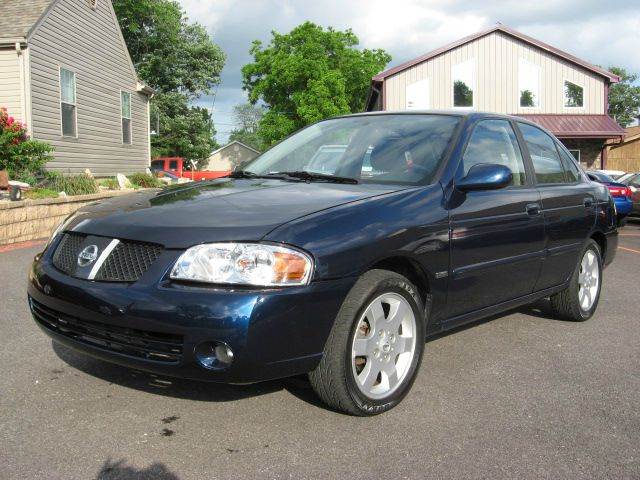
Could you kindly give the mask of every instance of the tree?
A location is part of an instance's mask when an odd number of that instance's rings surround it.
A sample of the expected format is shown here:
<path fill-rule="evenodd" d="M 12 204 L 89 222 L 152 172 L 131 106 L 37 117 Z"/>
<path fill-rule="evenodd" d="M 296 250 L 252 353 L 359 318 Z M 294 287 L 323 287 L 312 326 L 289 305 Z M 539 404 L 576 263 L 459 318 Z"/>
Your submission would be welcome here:
<path fill-rule="evenodd" d="M 564 81 L 565 107 L 581 107 L 584 105 L 583 100 L 583 87 L 580 86 L 568 81 Z"/>
<path fill-rule="evenodd" d="M 202 25 L 189 22 L 179 3 L 171 0 L 112 0 L 130 54 L 140 78 L 156 91 L 152 104 L 152 120 L 158 119 L 159 133 L 152 137 L 153 154 L 176 155 L 199 160 L 207 157 L 216 146 L 212 120 L 208 111 L 202 108 L 189 106 L 191 101 L 200 96 L 211 93 L 214 86 L 219 83 L 225 57 L 222 51 L 211 39 Z"/>
<path fill-rule="evenodd" d="M 262 101 L 268 109 L 259 122 L 258 133 L 267 145 L 274 143 L 301 127 L 328 117 L 363 111 L 372 76 L 383 69 L 392 57 L 383 50 L 357 49 L 359 40 L 351 30 L 339 31 L 330 27 L 326 29 L 311 22 L 305 22 L 285 35 L 272 31 L 272 39 L 266 47 L 259 41 L 254 41 L 250 50 L 254 61 L 242 68 L 244 90 L 248 91 L 250 103 Z"/>
<path fill-rule="evenodd" d="M 620 77 L 620 82 L 616 84 L 611 84 L 609 91 L 609 112 L 620 125 L 625 127 L 631 123 L 640 113 L 640 86 L 634 85 L 638 78 L 638 74 L 633 74 L 620 67 L 610 67 L 609 70 Z"/>
<path fill-rule="evenodd" d="M 157 115 L 159 122 L 160 135 L 155 136 L 152 146 L 152 157 L 163 156 L 178 156 L 195 161 L 200 168 L 206 165 L 210 152 L 219 147 L 214 139 L 215 133 L 212 118 L 209 111 L 201 107 L 189 107 L 185 94 L 177 93 L 167 93 L 158 96 L 153 105 L 152 115 Z"/>
<path fill-rule="evenodd" d="M 535 95 L 529 90 L 523 90 L 521 91 L 520 100 L 520 106 L 523 107 L 534 107 L 535 105 Z"/>
<path fill-rule="evenodd" d="M 230 142 L 236 140 L 255 149 L 260 151 L 265 148 L 262 140 L 258 133 L 259 123 L 264 113 L 264 109 L 249 103 L 234 105 L 234 119 L 238 127 L 233 130 L 229 137 Z"/>

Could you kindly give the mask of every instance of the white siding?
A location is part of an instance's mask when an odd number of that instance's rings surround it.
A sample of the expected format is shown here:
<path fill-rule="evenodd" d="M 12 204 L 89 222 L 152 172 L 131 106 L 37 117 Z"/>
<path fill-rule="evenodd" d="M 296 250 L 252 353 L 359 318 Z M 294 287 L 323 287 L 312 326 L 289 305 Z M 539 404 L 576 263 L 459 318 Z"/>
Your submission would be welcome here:
<path fill-rule="evenodd" d="M 429 79 L 429 87 L 430 109 L 452 109 L 452 81 L 451 74 L 452 66 L 470 59 L 476 58 L 476 83 L 474 97 L 475 108 L 482 111 L 513 114 L 522 113 L 571 113 L 604 114 L 605 78 L 568 62 L 559 57 L 499 31 L 489 34 L 385 79 L 385 110 L 404 110 L 406 103 L 405 93 L 407 85 L 425 79 Z M 519 57 L 540 67 L 540 106 L 535 108 L 520 108 L 519 103 L 518 70 Z M 563 83 L 565 79 L 584 87 L 584 107 L 568 109 L 564 107 Z"/>
<path fill-rule="evenodd" d="M 136 92 L 137 82 L 121 40 L 116 20 L 108 0 L 98 1 L 96 10 L 91 9 L 86 0 L 59 0 L 29 41 L 31 61 L 31 95 L 34 137 L 51 143 L 55 149 L 55 160 L 48 164 L 48 168 L 74 173 L 82 172 L 87 167 L 96 175 L 111 175 L 117 172 L 127 173 L 144 170 L 149 162 L 148 99 L 146 95 Z M 61 134 L 59 71 L 60 66 L 76 73 L 77 105 L 77 138 L 63 138 Z M 120 91 L 132 92 L 132 145 L 122 145 L 120 98 Z"/>
<path fill-rule="evenodd" d="M 0 49 L 0 107 L 4 107 L 8 109 L 8 114 L 19 121 L 25 121 L 24 103 L 24 95 L 23 82 L 21 72 L 21 60 L 15 48 L 9 49 Z"/>

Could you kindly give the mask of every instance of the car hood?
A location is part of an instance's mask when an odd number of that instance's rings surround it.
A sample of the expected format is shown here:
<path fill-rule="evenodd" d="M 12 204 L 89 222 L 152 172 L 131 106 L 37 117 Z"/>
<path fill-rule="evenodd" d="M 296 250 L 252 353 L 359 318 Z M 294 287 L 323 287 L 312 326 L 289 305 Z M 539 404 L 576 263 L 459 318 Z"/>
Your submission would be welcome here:
<path fill-rule="evenodd" d="M 273 179 L 235 179 L 226 178 L 171 187 L 160 190 L 149 190 L 111 198 L 84 206 L 65 229 L 87 234 L 158 243 L 168 248 L 185 248 L 200 243 L 222 241 L 258 241 L 275 228 L 290 221 L 322 210 L 399 190 L 402 186 L 362 184 L 353 185 L 319 182 L 311 183 Z"/>

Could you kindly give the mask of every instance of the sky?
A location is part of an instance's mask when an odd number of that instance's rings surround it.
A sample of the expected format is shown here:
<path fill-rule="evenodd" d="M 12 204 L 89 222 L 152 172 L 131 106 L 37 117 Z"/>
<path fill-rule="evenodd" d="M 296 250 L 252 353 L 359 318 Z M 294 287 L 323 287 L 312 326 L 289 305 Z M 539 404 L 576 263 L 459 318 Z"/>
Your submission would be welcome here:
<path fill-rule="evenodd" d="M 212 109 L 219 143 L 224 144 L 234 125 L 232 110 L 234 105 L 245 102 L 247 97 L 242 88 L 241 67 L 253 59 L 248 53 L 252 40 L 270 41 L 272 29 L 284 34 L 305 20 L 339 29 L 351 28 L 358 37 L 362 48 L 383 48 L 393 56 L 388 67 L 396 65 L 499 22 L 594 64 L 605 66 L 621 66 L 640 74 L 640 0 L 563 0 L 514 1 L 420 0 L 180 0 L 190 20 L 201 23 L 228 57 L 215 96 L 201 97 L 196 103 Z"/>

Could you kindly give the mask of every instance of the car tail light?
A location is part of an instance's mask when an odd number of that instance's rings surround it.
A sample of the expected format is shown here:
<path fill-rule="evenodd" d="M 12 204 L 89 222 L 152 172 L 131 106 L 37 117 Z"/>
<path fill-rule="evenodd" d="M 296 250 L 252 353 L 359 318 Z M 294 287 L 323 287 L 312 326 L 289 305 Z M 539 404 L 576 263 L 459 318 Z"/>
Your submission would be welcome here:
<path fill-rule="evenodd" d="M 628 187 L 608 186 L 608 188 L 610 192 L 613 197 L 630 197 L 632 194 L 631 189 Z"/>

